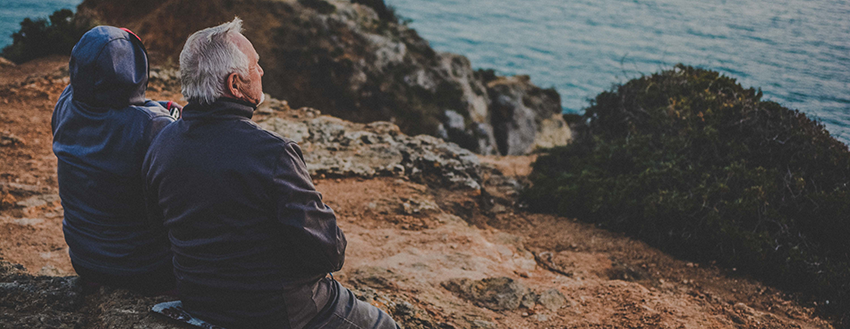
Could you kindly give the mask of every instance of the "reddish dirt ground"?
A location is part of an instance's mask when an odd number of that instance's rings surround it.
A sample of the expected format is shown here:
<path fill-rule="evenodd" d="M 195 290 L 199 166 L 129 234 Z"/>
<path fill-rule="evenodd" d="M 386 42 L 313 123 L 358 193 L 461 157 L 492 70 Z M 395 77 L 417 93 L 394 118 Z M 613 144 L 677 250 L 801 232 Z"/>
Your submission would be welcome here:
<path fill-rule="evenodd" d="M 643 243 L 566 218 L 523 212 L 507 207 L 482 211 L 478 193 L 441 190 L 397 178 L 351 179 L 317 179 L 316 186 L 336 213 L 349 241 L 345 268 L 336 276 L 347 285 L 363 285 L 411 300 L 431 317 L 460 327 L 557 328 L 832 328 L 829 323 L 813 314 L 813 308 L 801 306 L 785 293 L 708 264 L 697 264 L 675 259 Z M 0 258 L 23 265 L 32 273 L 61 276 L 74 274 L 61 231 L 62 212 L 56 180 L 56 160 L 51 151 L 50 118 L 54 104 L 69 79 L 57 68 L 65 65 L 67 58 L 55 57 L 0 70 L 0 189 Z M 485 279 L 493 277 L 509 277 L 538 292 L 554 288 L 568 298 L 565 307 L 549 309 L 539 304 L 531 308 L 494 312 L 444 289 L 441 284 L 451 278 Z M 483 157 L 481 161 L 518 178 L 529 174 L 533 156 L 517 157 Z M 149 98 L 180 100 L 176 91 L 153 86 Z"/>

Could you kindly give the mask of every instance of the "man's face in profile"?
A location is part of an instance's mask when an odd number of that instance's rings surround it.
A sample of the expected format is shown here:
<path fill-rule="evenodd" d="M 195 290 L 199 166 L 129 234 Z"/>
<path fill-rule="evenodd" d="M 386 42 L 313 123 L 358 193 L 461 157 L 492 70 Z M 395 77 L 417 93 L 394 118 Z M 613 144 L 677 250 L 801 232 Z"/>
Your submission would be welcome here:
<path fill-rule="evenodd" d="M 240 86 L 240 90 L 243 94 L 243 99 L 257 105 L 262 102 L 263 98 L 262 81 L 262 77 L 264 73 L 263 69 L 259 66 L 259 56 L 252 44 L 247 38 L 240 34 L 236 34 L 234 42 L 239 50 L 245 54 L 249 62 L 249 68 L 247 77 L 243 77 L 243 82 Z"/>

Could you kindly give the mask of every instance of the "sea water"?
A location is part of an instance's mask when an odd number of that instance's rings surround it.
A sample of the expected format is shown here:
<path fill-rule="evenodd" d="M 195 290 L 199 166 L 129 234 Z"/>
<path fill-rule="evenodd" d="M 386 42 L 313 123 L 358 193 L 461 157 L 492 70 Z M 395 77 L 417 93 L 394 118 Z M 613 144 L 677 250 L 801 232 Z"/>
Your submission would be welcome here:
<path fill-rule="evenodd" d="M 556 0 L 386 0 L 400 16 L 413 20 L 411 24 L 435 49 L 467 55 L 475 68 L 490 68 L 507 75 L 530 74 L 533 83 L 543 87 L 555 87 L 561 95 L 564 111 L 579 113 L 590 104 L 588 100 L 617 83 L 670 68 L 679 63 L 715 70 L 738 80 L 743 86 L 761 88 L 766 99 L 803 112 L 822 121 L 833 136 L 846 143 L 850 142 L 850 1 L 843 0 Z"/>
<path fill-rule="evenodd" d="M 736 79 L 746 87 L 762 88 L 766 98 L 822 121 L 833 135 L 846 143 L 850 142 L 850 2 L 842 0 L 578 0 L 385 0 L 404 18 L 413 19 L 411 24 L 435 49 L 467 55 L 475 68 L 491 68 L 504 75 L 527 74 L 539 86 L 556 88 L 561 95 L 564 111 L 578 113 L 588 106 L 588 100 L 617 83 L 669 68 L 678 63 L 716 70 Z M 81 0 L 1 0 L 0 5 L 0 47 L 11 43 L 10 35 L 19 29 L 19 22 L 26 17 L 46 17 L 56 9 L 75 7 Z"/>
<path fill-rule="evenodd" d="M 57 10 L 67 8 L 76 11 L 76 6 L 83 2 L 80 0 L 0 0 L 0 48 L 5 47 L 12 43 L 12 34 L 20 30 L 20 22 L 25 18 L 42 18 L 47 19 L 50 14 Z"/>

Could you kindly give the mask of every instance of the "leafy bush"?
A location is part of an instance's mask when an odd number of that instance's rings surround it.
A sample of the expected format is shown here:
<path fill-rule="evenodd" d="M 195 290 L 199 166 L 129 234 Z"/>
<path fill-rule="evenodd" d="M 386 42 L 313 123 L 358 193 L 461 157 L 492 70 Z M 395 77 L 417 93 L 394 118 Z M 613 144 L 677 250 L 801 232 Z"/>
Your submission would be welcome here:
<path fill-rule="evenodd" d="M 738 268 L 767 283 L 802 292 L 819 301 L 822 310 L 847 314 L 850 302 L 850 153 L 845 145 L 831 137 L 821 124 L 811 120 L 801 113 L 761 99 L 761 91 L 743 88 L 733 79 L 712 71 L 678 65 L 674 69 L 633 80 L 597 96 L 578 123 L 583 134 L 571 145 L 554 149 L 535 163 L 532 176 L 533 186 L 523 195 L 532 209 L 555 212 L 629 234 L 678 256 L 701 261 L 717 260 L 721 265 Z"/>
<path fill-rule="evenodd" d="M 394 23 L 398 21 L 394 8 L 390 6 L 387 6 L 384 0 L 352 0 L 351 3 L 357 3 L 365 5 L 371 7 L 378 15 L 381 20 Z"/>
<path fill-rule="evenodd" d="M 322 14 L 328 14 L 332 13 L 337 9 L 334 5 L 324 0 L 298 0 L 299 3 L 306 7 L 312 8 L 316 10 Z"/>
<path fill-rule="evenodd" d="M 41 18 L 34 20 L 26 18 L 20 23 L 21 27 L 20 31 L 13 34 L 13 43 L 2 50 L 2 55 L 12 61 L 18 63 L 53 54 L 59 54 L 68 55 L 82 35 L 93 26 L 90 20 L 76 17 L 70 9 L 63 9 L 54 12 L 48 20 Z"/>

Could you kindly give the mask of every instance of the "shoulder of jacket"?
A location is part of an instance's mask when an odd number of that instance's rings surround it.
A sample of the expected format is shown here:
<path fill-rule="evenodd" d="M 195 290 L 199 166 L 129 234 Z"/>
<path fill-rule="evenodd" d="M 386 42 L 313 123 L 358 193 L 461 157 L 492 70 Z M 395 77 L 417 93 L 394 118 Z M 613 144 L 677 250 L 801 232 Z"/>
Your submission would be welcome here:
<path fill-rule="evenodd" d="M 162 117 L 172 118 L 169 112 L 165 109 L 157 104 L 158 105 L 150 105 L 146 104 L 144 105 L 131 105 L 128 109 L 135 115 L 141 116 L 151 120 Z"/>
<path fill-rule="evenodd" d="M 244 123 L 257 130 L 260 135 L 265 137 L 270 138 L 278 142 L 283 146 L 287 146 L 291 144 L 297 144 L 297 143 L 274 132 L 265 129 L 260 126 L 255 122 L 250 120 L 242 120 Z"/>

